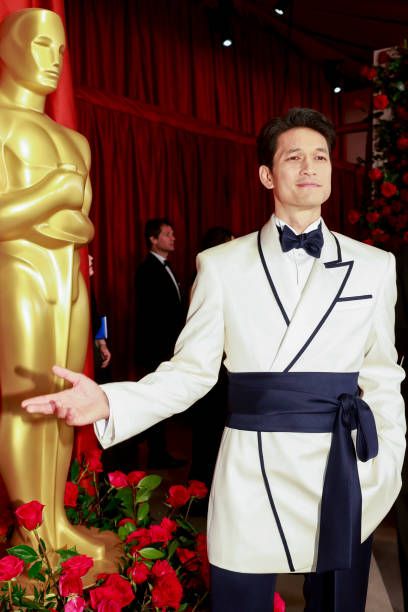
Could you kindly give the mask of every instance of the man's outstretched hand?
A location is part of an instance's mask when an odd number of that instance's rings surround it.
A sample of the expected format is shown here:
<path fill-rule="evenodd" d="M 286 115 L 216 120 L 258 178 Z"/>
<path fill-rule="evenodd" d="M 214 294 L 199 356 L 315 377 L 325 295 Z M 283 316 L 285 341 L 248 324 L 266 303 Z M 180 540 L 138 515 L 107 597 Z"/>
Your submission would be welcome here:
<path fill-rule="evenodd" d="M 72 384 L 72 388 L 58 392 L 26 399 L 22 403 L 22 408 L 29 413 L 39 413 L 47 415 L 54 415 L 59 418 L 64 419 L 68 425 L 79 426 L 90 424 L 100 419 L 104 419 L 108 418 L 110 413 L 108 400 L 105 394 L 98 385 L 94 381 L 82 374 L 74 372 L 63 367 L 53 366 L 53 373 L 64 379 Z"/>

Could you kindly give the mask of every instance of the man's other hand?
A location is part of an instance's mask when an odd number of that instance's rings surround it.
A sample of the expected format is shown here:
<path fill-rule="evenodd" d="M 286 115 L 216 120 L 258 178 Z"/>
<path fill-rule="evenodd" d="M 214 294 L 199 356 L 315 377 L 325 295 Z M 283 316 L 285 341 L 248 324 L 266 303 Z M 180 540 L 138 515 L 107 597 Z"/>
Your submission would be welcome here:
<path fill-rule="evenodd" d="M 53 373 L 64 379 L 72 384 L 72 388 L 58 392 L 26 399 L 21 404 L 23 409 L 30 413 L 39 413 L 47 415 L 54 415 L 59 418 L 64 419 L 68 425 L 75 426 L 81 426 L 93 423 L 101 419 L 107 419 L 110 413 L 108 400 L 105 394 L 99 386 L 92 380 L 84 375 L 59 366 L 53 366 Z"/>

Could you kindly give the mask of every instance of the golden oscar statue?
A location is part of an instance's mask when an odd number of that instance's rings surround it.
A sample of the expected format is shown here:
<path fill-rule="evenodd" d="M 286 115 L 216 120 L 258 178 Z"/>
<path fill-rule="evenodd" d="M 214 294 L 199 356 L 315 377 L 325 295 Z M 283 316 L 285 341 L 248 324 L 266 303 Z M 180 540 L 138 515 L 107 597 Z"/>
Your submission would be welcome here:
<path fill-rule="evenodd" d="M 36 499 L 45 505 L 45 520 L 40 532 L 50 551 L 65 546 L 76 545 L 79 552 L 91 555 L 96 560 L 105 558 L 105 548 L 100 539 L 84 528 L 74 528 L 66 518 L 63 501 L 73 442 L 73 429 L 54 417 L 40 418 L 23 413 L 20 407 L 21 398 L 60 389 L 61 384 L 50 373 L 54 362 L 80 372 L 84 365 L 89 327 L 89 311 L 87 287 L 79 269 L 79 248 L 92 240 L 94 229 L 88 215 L 91 202 L 91 189 L 89 177 L 90 154 L 88 143 L 83 136 L 54 122 L 44 113 L 45 97 L 56 89 L 61 71 L 65 40 L 64 28 L 58 14 L 42 9 L 26 9 L 9 15 L 0 26 L 0 136 L 1 142 L 0 165 L 0 382 L 1 386 L 0 447 L 0 470 L 12 502 L 16 505 Z M 14 541 L 27 541 L 27 534 L 17 530 Z"/>

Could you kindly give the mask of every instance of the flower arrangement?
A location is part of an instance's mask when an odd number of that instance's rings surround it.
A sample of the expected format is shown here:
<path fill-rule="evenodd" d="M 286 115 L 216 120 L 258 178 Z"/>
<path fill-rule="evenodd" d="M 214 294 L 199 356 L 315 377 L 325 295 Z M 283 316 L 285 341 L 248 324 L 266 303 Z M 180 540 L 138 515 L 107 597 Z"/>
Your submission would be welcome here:
<path fill-rule="evenodd" d="M 373 110 L 371 114 L 374 122 L 373 131 L 374 152 L 371 165 L 368 169 L 368 176 L 371 186 L 371 198 L 363 204 L 361 210 L 349 210 L 348 219 L 350 223 L 359 225 L 364 242 L 396 250 L 404 242 L 408 242 L 408 48 L 405 46 L 384 51 L 379 54 L 377 65 L 363 68 L 362 74 L 373 84 Z"/>
<path fill-rule="evenodd" d="M 192 480 L 187 486 L 177 485 L 170 486 L 165 499 L 164 508 L 159 506 L 159 515 L 153 519 L 152 502 L 161 482 L 160 476 L 135 470 L 128 474 L 118 471 L 108 473 L 107 479 L 99 477 L 102 471 L 101 450 L 95 449 L 84 455 L 80 463 L 76 460 L 72 463 L 70 477 L 65 490 L 65 507 L 71 522 L 116 531 L 123 544 L 123 553 L 117 573 L 99 575 L 91 588 L 84 588 L 83 578 L 94 565 L 93 559 L 78 552 L 75 548 L 58 550 L 59 561 L 57 567 L 51 567 L 45 543 L 39 536 L 38 527 L 42 524 L 45 507 L 38 501 L 34 500 L 20 506 L 15 513 L 18 524 L 34 535 L 35 547 L 20 545 L 9 548 L 6 555 L 0 561 L 0 610 L 27 610 L 77 612 L 116 612 L 121 610 L 194 612 L 208 609 L 209 567 L 207 556 L 205 535 L 196 529 L 189 519 L 190 509 L 195 500 L 204 499 L 208 492 L 204 483 Z M 29 597 L 19 580 L 23 573 L 34 583 L 33 595 Z M 285 604 L 277 593 L 275 599 L 275 612 L 284 612 Z"/>

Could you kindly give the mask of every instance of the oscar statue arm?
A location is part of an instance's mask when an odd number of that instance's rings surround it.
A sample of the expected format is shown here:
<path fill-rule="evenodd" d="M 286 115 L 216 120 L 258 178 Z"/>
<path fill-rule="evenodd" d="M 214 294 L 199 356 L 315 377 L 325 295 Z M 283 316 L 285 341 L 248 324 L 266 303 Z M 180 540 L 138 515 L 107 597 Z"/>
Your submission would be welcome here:
<path fill-rule="evenodd" d="M 21 237 L 31 230 L 32 226 L 45 220 L 52 214 L 63 208 L 75 210 L 82 207 L 84 200 L 84 190 L 85 176 L 73 170 L 59 167 L 50 172 L 38 182 L 28 187 L 0 194 L 0 240 L 12 240 Z"/>

